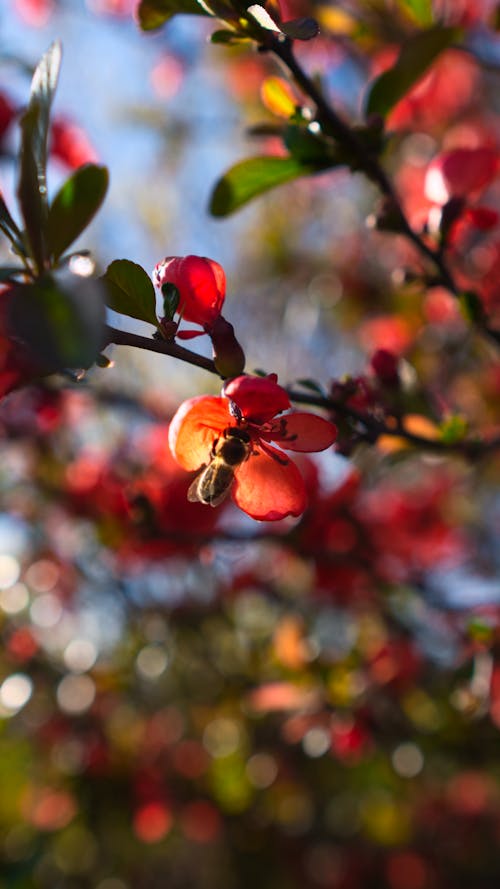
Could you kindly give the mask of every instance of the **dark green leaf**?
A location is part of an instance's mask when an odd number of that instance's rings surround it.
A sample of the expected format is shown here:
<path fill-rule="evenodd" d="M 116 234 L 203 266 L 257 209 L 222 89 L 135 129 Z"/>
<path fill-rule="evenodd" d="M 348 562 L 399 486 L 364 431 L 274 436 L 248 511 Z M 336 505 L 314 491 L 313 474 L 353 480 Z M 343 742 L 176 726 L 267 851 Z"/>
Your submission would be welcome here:
<path fill-rule="evenodd" d="M 105 314 L 102 287 L 96 279 L 86 279 L 73 275 L 64 275 L 57 278 L 47 276 L 30 285 L 18 285 L 15 289 L 15 299 L 11 300 L 9 323 L 16 336 L 26 343 L 41 366 L 46 367 L 48 372 L 70 368 L 89 367 L 102 349 Z"/>
<path fill-rule="evenodd" d="M 301 378 L 296 381 L 298 385 L 315 393 L 325 397 L 325 392 L 323 388 L 315 380 L 308 378 Z"/>
<path fill-rule="evenodd" d="M 38 127 L 37 121 L 41 110 L 35 106 L 27 111 L 21 121 L 21 128 L 22 134 L 19 161 L 19 175 L 18 196 L 22 214 L 25 224 L 27 237 L 31 254 L 39 271 L 43 270 L 47 254 L 46 243 L 46 231 L 48 215 L 48 209 L 46 191 L 40 189 L 41 181 L 45 182 L 45 175 L 36 162 L 32 146 L 35 132 Z"/>
<path fill-rule="evenodd" d="M 414 20 L 421 26 L 427 26 L 432 24 L 434 20 L 432 5 L 432 0 L 399 0 L 399 6 L 409 13 Z"/>
<path fill-rule="evenodd" d="M 58 259 L 63 253 L 85 229 L 101 205 L 107 191 L 109 179 L 108 172 L 105 167 L 89 164 L 80 168 L 65 182 L 56 196 L 49 210 L 48 223 L 48 243 L 50 254 L 54 260 Z"/>
<path fill-rule="evenodd" d="M 309 164 L 318 166 L 323 168 L 334 165 L 339 162 L 334 153 L 333 146 L 320 135 L 316 135 L 305 127 L 294 125 L 290 125 L 285 128 L 284 137 L 285 144 L 291 155 L 297 160 L 303 164 Z"/>
<path fill-rule="evenodd" d="M 156 305 L 155 291 L 151 280 L 144 269 L 136 263 L 125 259 L 116 260 L 109 265 L 102 279 L 106 289 L 105 303 L 116 312 L 147 322 L 157 326 Z"/>
<path fill-rule="evenodd" d="M 137 12 L 140 27 L 144 30 L 153 30 L 159 28 L 173 16 L 180 13 L 190 14 L 205 15 L 210 14 L 195 0 L 141 0 Z"/>
<path fill-rule="evenodd" d="M 241 207 L 253 198 L 279 185 L 301 176 L 314 172 L 314 168 L 307 167 L 291 156 L 284 158 L 278 157 L 261 156 L 247 159 L 238 163 L 228 170 L 217 184 L 212 194 L 210 205 L 210 212 L 217 217 L 223 217 L 228 215 Z"/>
<path fill-rule="evenodd" d="M 374 113 L 386 115 L 423 75 L 441 52 L 459 39 L 461 32 L 454 28 L 436 27 L 419 33 L 409 40 L 401 49 L 398 59 L 393 67 L 378 77 L 373 83 L 369 91 L 366 109 L 367 115 Z"/>
<path fill-rule="evenodd" d="M 23 253 L 25 253 L 22 233 L 12 217 L 2 195 L 0 193 L 0 228 L 15 247 Z"/>
<path fill-rule="evenodd" d="M 25 274 L 25 269 L 21 267 L 11 266 L 7 266 L 3 267 L 0 267 L 0 282 L 4 283 L 10 281 L 17 276 Z"/>
<path fill-rule="evenodd" d="M 318 23 L 312 18 L 306 17 L 302 17 L 285 22 L 280 25 L 281 31 L 290 38 L 305 41 L 311 40 L 318 35 L 319 31 Z"/>
<path fill-rule="evenodd" d="M 246 134 L 250 137 L 264 138 L 273 137 L 283 138 L 285 130 L 285 125 L 265 122 L 251 126 L 246 129 Z"/>
<path fill-rule="evenodd" d="M 47 147 L 51 105 L 56 88 L 61 58 L 61 48 L 59 43 L 54 43 L 40 61 L 36 69 L 32 80 L 30 101 L 27 109 L 21 120 L 21 144 L 19 162 L 19 173 L 18 196 L 32 254 L 38 268 L 42 270 L 47 257 L 46 230 L 48 214 L 47 186 L 46 181 Z"/>
<path fill-rule="evenodd" d="M 236 43 L 241 43 L 241 41 L 248 40 L 248 38 L 233 31 L 221 29 L 223 30 L 218 30 L 212 33 L 210 39 L 211 43 L 216 44 L 224 44 L 224 45 Z"/>
<path fill-rule="evenodd" d="M 481 323 L 485 319 L 484 307 L 480 298 L 474 291 L 466 291 L 460 295 L 459 300 L 461 309 L 464 316 L 467 320 L 473 323 Z"/>
<path fill-rule="evenodd" d="M 162 285 L 161 289 L 163 297 L 164 313 L 165 317 L 169 320 L 172 320 L 178 307 L 180 300 L 180 294 L 178 288 L 173 283 L 167 282 Z"/>

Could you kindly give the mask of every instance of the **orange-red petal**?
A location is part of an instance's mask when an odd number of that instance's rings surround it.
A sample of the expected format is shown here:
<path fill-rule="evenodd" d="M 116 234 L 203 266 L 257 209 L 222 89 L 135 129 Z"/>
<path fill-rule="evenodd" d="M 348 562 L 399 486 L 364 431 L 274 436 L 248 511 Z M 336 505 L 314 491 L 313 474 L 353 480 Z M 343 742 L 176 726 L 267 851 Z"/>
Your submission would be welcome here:
<path fill-rule="evenodd" d="M 307 412 L 295 411 L 276 419 L 269 436 L 271 440 L 278 442 L 280 446 L 287 450 L 306 452 L 315 452 L 324 450 L 329 447 L 335 442 L 337 435 L 337 429 L 335 425 L 327 420 L 317 415 Z"/>
<path fill-rule="evenodd" d="M 267 422 L 277 414 L 282 412 L 290 407 L 290 402 L 287 392 L 277 384 L 275 374 L 267 377 L 258 377 L 246 375 L 242 375 L 231 380 L 224 388 L 224 393 L 227 398 L 235 402 L 245 418 L 252 423 L 259 424 Z"/>
<path fill-rule="evenodd" d="M 257 448 L 252 454 L 236 471 L 232 494 L 236 505 L 254 519 L 259 520 L 275 521 L 290 516 L 299 516 L 304 510 L 307 504 L 307 500 L 304 482 L 297 467 L 282 451 L 266 446 L 267 454 Z M 269 455 L 275 453 L 276 459 Z"/>
<path fill-rule="evenodd" d="M 212 448 L 215 439 L 220 436 L 225 428 L 234 424 L 234 420 L 229 413 L 227 400 L 221 397 L 199 396 L 186 401 L 181 405 L 172 419 L 169 429 L 169 445 L 173 456 L 182 467 L 187 470 L 195 470 L 209 462 Z"/>

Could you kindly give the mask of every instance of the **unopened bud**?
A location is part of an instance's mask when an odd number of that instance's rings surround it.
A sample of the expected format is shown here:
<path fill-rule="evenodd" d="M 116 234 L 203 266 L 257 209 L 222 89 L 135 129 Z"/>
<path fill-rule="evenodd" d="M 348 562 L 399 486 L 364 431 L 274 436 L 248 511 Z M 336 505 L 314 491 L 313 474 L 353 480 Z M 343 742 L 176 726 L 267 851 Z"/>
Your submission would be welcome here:
<path fill-rule="evenodd" d="M 214 361 L 217 370 L 223 378 L 231 378 L 239 375 L 244 371 L 245 363 L 245 356 L 241 346 L 235 337 L 233 325 L 228 322 L 220 315 L 208 332 L 212 341 Z"/>
<path fill-rule="evenodd" d="M 384 349 L 378 349 L 373 355 L 370 362 L 371 367 L 375 375 L 381 383 L 387 386 L 394 387 L 399 386 L 400 382 L 398 363 L 398 357 L 388 350 Z"/>

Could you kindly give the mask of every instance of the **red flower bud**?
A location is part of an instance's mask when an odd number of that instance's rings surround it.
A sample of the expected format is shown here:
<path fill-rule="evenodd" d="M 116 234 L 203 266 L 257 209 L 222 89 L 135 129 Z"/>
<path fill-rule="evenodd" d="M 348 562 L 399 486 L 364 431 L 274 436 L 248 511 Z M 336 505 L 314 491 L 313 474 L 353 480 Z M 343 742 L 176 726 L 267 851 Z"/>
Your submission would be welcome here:
<path fill-rule="evenodd" d="M 216 320 L 210 331 L 210 335 L 212 342 L 215 366 L 222 377 L 227 378 L 238 376 L 243 372 L 245 365 L 245 356 L 243 350 L 235 336 L 233 325 L 228 322 L 220 315 Z"/>
<path fill-rule="evenodd" d="M 52 121 L 50 144 L 50 156 L 59 160 L 71 169 L 76 169 L 85 164 L 97 162 L 97 155 L 84 130 L 69 120 L 59 118 Z"/>
<path fill-rule="evenodd" d="M 226 283 L 224 270 L 220 264 L 211 259 L 194 255 L 189 255 L 185 257 L 167 257 L 157 265 L 153 271 L 153 281 L 158 288 L 167 283 L 175 284 L 180 294 L 179 313 L 185 320 L 203 326 L 208 332 L 213 327 L 221 312 L 225 297 Z"/>
<path fill-rule="evenodd" d="M 382 384 L 389 386 L 396 386 L 399 384 L 398 357 L 388 350 L 384 349 L 378 349 L 373 355 L 370 362 L 371 367 L 375 375 Z"/>

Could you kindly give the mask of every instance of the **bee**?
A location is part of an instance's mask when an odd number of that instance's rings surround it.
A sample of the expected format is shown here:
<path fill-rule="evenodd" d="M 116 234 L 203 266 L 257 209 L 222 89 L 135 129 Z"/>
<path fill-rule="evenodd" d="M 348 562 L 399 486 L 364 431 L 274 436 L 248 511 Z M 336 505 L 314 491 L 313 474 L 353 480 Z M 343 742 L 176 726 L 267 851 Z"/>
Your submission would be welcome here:
<path fill-rule="evenodd" d="M 226 428 L 223 432 L 221 437 L 215 440 L 212 449 L 210 462 L 193 481 L 189 488 L 187 496 L 189 501 L 193 502 L 197 501 L 214 507 L 219 505 L 226 497 L 234 480 L 235 470 L 249 457 L 251 449 L 250 442 L 250 435 L 245 429 L 236 426 Z"/>

